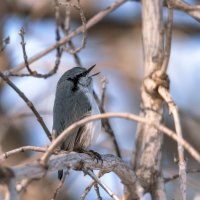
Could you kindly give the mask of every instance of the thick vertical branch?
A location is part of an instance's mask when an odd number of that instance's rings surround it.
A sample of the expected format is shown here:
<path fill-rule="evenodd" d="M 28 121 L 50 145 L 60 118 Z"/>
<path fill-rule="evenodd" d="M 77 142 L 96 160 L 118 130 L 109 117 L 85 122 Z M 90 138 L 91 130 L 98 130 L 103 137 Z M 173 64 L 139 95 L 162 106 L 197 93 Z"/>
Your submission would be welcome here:
<path fill-rule="evenodd" d="M 146 191 L 148 191 L 153 195 L 153 199 L 163 199 L 165 195 L 163 190 L 163 194 L 159 189 L 159 195 L 154 191 L 158 189 L 160 171 L 161 149 L 163 138 L 159 131 L 152 127 L 143 124 L 139 124 L 137 131 L 137 140 L 136 149 L 135 166 L 136 173 L 143 186 L 144 186 Z M 144 70 L 145 80 L 151 77 L 152 73 L 159 69 L 161 65 L 163 57 L 164 41 L 163 35 L 163 31 L 162 0 L 142 0 L 142 35 L 143 39 L 144 61 Z M 141 115 L 148 119 L 147 120 L 156 122 L 161 123 L 163 111 L 162 106 L 162 101 L 158 95 L 150 92 L 152 88 L 146 88 L 151 86 L 150 82 L 144 81 L 141 90 Z"/>

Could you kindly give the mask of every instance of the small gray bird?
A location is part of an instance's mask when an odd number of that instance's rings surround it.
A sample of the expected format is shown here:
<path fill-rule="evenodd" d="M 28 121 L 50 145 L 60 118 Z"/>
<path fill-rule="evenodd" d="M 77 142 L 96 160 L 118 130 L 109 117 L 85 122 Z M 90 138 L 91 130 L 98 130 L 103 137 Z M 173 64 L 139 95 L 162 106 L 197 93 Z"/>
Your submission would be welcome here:
<path fill-rule="evenodd" d="M 87 116 L 100 113 L 98 106 L 95 99 L 93 95 L 93 84 L 92 77 L 100 73 L 98 73 L 91 75 L 89 74 L 95 65 L 87 69 L 80 67 L 75 67 L 65 72 L 59 80 L 57 86 L 54 104 L 53 113 L 53 131 L 58 135 L 69 126 L 74 123 Z M 86 150 L 97 138 L 101 130 L 101 120 L 90 122 L 83 126 L 75 130 L 71 133 L 69 135 L 61 145 L 61 150 L 73 151 L 84 152 L 81 150 Z M 63 170 L 58 170 L 58 177 L 61 181 L 63 174 Z"/>

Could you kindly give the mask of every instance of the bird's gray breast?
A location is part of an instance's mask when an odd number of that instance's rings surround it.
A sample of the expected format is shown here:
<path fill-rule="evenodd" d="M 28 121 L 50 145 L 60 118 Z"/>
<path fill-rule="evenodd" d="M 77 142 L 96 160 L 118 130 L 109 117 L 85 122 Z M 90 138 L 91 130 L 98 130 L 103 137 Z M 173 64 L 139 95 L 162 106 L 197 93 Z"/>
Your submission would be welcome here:
<path fill-rule="evenodd" d="M 53 115 L 53 129 L 59 134 L 66 128 L 70 125 L 74 123 L 87 116 L 95 114 L 100 114 L 99 109 L 92 93 L 90 89 L 86 87 L 78 90 L 74 93 L 70 90 L 70 83 L 68 83 L 68 87 L 62 84 L 58 85 L 56 92 L 56 96 L 54 104 Z M 68 150 L 72 150 L 76 148 L 87 148 L 90 144 L 94 142 L 98 136 L 101 130 L 101 124 L 100 120 L 94 121 L 88 123 L 82 127 L 82 131 L 78 128 L 71 133 L 65 140 L 63 144 L 63 149 Z"/>
<path fill-rule="evenodd" d="M 101 132 L 101 121 L 99 120 L 95 120 L 97 121 L 92 121 L 86 124 L 85 127 L 85 132 L 82 137 L 85 141 L 84 137 L 88 138 L 87 139 L 87 142 L 85 142 L 85 147 L 91 146 L 90 145 L 95 143 L 98 137 L 100 132 Z M 90 115 L 93 115 L 100 114 L 99 108 L 93 95 L 90 91 L 84 91 L 84 93 L 87 97 L 90 103 L 91 107 Z"/>

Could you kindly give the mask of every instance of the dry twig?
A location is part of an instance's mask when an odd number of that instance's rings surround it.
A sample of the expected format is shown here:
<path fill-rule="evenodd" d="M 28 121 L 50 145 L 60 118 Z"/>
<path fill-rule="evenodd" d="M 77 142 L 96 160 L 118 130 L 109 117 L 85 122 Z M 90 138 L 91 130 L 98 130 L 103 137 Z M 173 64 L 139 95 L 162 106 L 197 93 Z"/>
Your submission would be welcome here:
<path fill-rule="evenodd" d="M 45 152 L 47 148 L 45 147 L 29 146 L 25 146 L 15 149 L 11 150 L 0 155 L 0 160 L 3 160 L 9 158 L 9 157 L 21 152 L 30 151 L 41 152 Z"/>
<path fill-rule="evenodd" d="M 183 138 L 181 127 L 180 120 L 177 107 L 176 106 L 169 92 L 165 87 L 159 86 L 158 91 L 159 93 L 168 105 L 170 112 L 171 113 L 172 113 L 174 119 L 175 129 L 177 134 L 179 138 Z M 183 146 L 179 143 L 178 144 L 179 165 L 179 169 L 180 181 L 180 186 L 182 198 L 184 200 L 186 199 L 186 182 L 187 178 L 186 169 L 186 163 L 184 157 L 184 150 Z"/>
<path fill-rule="evenodd" d="M 66 176 L 70 173 L 67 171 L 65 171 L 63 175 L 62 179 L 59 183 L 58 187 L 57 187 L 51 200 L 56 200 L 57 197 L 61 189 L 63 188 L 65 180 L 66 180 Z"/>
<path fill-rule="evenodd" d="M 80 33 L 83 32 L 84 28 L 84 27 L 82 24 L 81 26 L 76 29 L 76 30 L 72 32 L 68 35 L 63 38 L 58 42 L 57 42 L 46 49 L 37 54 L 28 60 L 29 65 L 46 55 L 59 46 L 63 45 Z M 90 29 L 93 26 L 102 20 L 103 18 L 116 9 L 121 5 L 127 1 L 125 0 L 116 0 L 116 1 L 106 8 L 98 13 L 87 22 L 85 26 L 86 26 L 86 30 Z M 23 63 L 9 70 L 4 72 L 8 76 L 13 73 L 16 73 L 21 70 L 25 67 L 25 64 Z"/>
<path fill-rule="evenodd" d="M 167 178 L 164 178 L 164 182 L 167 183 L 176 179 L 180 177 L 180 174 L 176 174 L 172 176 Z M 187 174 L 192 173 L 200 173 L 200 169 L 187 169 L 186 172 Z"/>
<path fill-rule="evenodd" d="M 6 37 L 4 40 L 3 38 L 2 45 L 0 48 L 0 53 L 4 51 L 7 45 L 8 45 L 10 41 L 10 37 Z"/>
<path fill-rule="evenodd" d="M 195 19 L 199 22 L 200 22 L 200 15 L 199 8 L 200 10 L 200 5 L 197 5 L 193 6 L 189 4 L 182 0 L 167 0 L 168 5 L 176 9 L 177 9 L 181 10 L 185 12 L 189 15 Z"/>
<path fill-rule="evenodd" d="M 116 139 L 115 135 L 108 119 L 106 118 L 104 119 L 102 119 L 102 125 L 106 133 L 108 133 L 108 134 L 111 138 L 113 142 L 117 156 L 121 158 L 121 154 L 119 146 Z M 98 105 L 99 105 L 100 112 L 101 112 L 102 114 L 107 112 L 105 110 L 104 107 L 100 106 L 102 105 L 102 103 L 99 99 L 96 93 L 94 92 L 93 92 L 95 99 L 96 100 Z"/>
<path fill-rule="evenodd" d="M 94 186 L 96 182 L 94 179 L 85 189 L 85 190 L 82 195 L 81 194 L 80 200 L 84 200 L 87 195 L 90 191 L 93 186 Z M 98 175 L 98 179 L 99 178 L 105 174 L 100 171 Z"/>
<path fill-rule="evenodd" d="M 27 105 L 32 111 L 36 117 L 37 119 L 37 120 L 43 129 L 50 141 L 51 139 L 51 135 L 47 127 L 42 118 L 36 109 L 33 104 L 25 95 L 12 81 L 1 72 L 0 73 L 0 77 L 15 91 L 24 101 Z"/>
<path fill-rule="evenodd" d="M 86 170 L 88 171 L 83 171 L 90 176 L 94 181 L 95 179 L 95 182 L 99 184 L 102 188 L 111 198 L 115 200 L 119 200 L 119 199 L 107 186 L 100 181 L 97 177 L 91 170 Z"/>
<path fill-rule="evenodd" d="M 74 5 L 74 6 L 79 12 L 82 24 L 83 29 L 82 32 L 83 36 L 82 39 L 81 46 L 77 48 L 74 48 L 74 46 L 71 40 L 69 40 L 70 48 L 64 48 L 64 50 L 71 54 L 75 55 L 77 53 L 82 49 L 85 48 L 86 42 L 87 36 L 86 38 L 86 33 L 87 29 L 86 28 L 86 22 L 87 22 L 82 8 L 80 2 L 80 0 L 77 0 L 77 5 Z M 68 29 L 65 30 L 69 30 L 69 28 L 70 27 L 67 27 Z M 68 11 L 67 14 L 69 14 L 68 12 L 70 11 Z"/>
<path fill-rule="evenodd" d="M 70 0 L 66 0 L 65 9 L 65 18 L 63 26 L 60 27 L 63 29 L 63 30 L 66 36 L 69 34 L 70 28 L 71 15 L 70 6 Z M 77 66 L 82 66 L 80 59 L 76 51 L 75 50 L 75 46 L 72 40 L 69 40 L 68 43 L 69 47 L 71 51 L 70 50 L 71 54 L 73 51 L 73 54 L 72 54 L 74 58 L 75 62 Z M 66 50 L 66 48 L 63 49 Z M 83 34 L 85 34 L 84 32 Z M 83 23 L 82 24 L 83 26 Z"/>
<path fill-rule="evenodd" d="M 159 77 L 161 77 L 166 73 L 168 66 L 169 60 L 171 49 L 172 32 L 173 20 L 173 9 L 169 7 L 168 10 L 168 18 L 167 25 L 166 36 L 165 47 L 164 56 L 161 68 L 157 73 Z"/>

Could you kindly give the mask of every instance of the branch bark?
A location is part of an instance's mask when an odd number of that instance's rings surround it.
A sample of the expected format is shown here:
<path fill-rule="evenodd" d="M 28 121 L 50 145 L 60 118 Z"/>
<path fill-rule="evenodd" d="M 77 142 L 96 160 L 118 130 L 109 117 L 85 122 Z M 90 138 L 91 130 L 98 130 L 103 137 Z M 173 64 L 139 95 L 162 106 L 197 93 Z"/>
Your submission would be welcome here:
<path fill-rule="evenodd" d="M 156 195 L 155 197 L 156 192 L 151 190 L 156 190 L 159 180 L 160 169 L 161 153 L 161 148 L 163 141 L 163 137 L 158 130 L 145 124 L 138 124 L 137 135 L 136 154 L 134 166 L 137 176 L 141 182 L 144 187 L 146 192 L 150 192 L 153 199 L 161 199 Z M 142 0 L 142 32 L 143 40 L 144 62 L 144 74 L 146 78 L 151 76 L 152 73 L 160 68 L 163 58 L 164 41 L 163 32 L 163 18 L 162 14 L 163 0 Z M 147 86 L 148 87 L 151 85 L 143 83 L 141 90 L 141 111 L 140 115 L 145 117 L 147 120 L 156 122 L 161 123 L 162 119 L 163 110 L 162 105 L 162 99 L 155 95 L 148 92 Z"/>
<path fill-rule="evenodd" d="M 113 155 L 102 155 L 102 158 L 103 162 L 98 162 L 87 155 L 86 154 L 71 152 L 72 153 L 62 155 L 52 156 L 48 164 L 48 172 L 51 172 L 66 168 L 70 169 L 79 170 L 97 170 L 99 169 L 108 172 L 114 172 L 121 180 L 124 185 L 128 188 L 130 192 L 133 191 L 137 191 L 137 192 L 140 198 L 141 197 L 143 192 L 143 189 L 138 181 L 134 172 L 130 166 L 129 166 L 119 158 Z M 12 167 L 11 169 L 14 173 L 16 181 L 20 181 L 24 179 L 30 179 L 34 178 L 41 177 L 46 173 L 46 169 L 42 167 L 41 166 L 38 162 L 34 162 L 36 163 L 32 163 L 16 167 Z"/>

